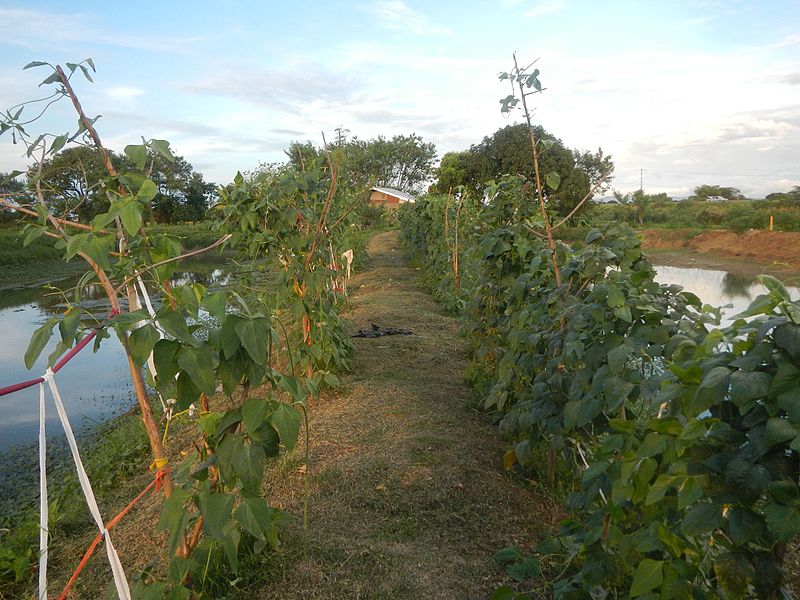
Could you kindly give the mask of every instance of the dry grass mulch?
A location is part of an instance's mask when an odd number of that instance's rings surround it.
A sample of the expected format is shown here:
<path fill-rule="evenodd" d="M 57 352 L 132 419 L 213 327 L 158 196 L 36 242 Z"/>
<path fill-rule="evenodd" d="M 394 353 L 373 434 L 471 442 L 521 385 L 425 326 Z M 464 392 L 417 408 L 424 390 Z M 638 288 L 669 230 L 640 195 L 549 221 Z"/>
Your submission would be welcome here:
<path fill-rule="evenodd" d="M 245 560 L 246 571 L 227 598 L 329 599 L 457 599 L 488 598 L 497 586 L 509 581 L 492 557 L 498 549 L 515 544 L 528 549 L 553 529 L 563 514 L 558 502 L 534 486 L 513 480 L 502 468 L 503 441 L 486 416 L 473 409 L 475 400 L 462 375 L 469 359 L 466 341 L 458 337 L 458 326 L 419 285 L 417 275 L 400 256 L 397 231 L 376 235 L 370 242 L 370 268 L 351 279 L 349 306 L 345 316 L 352 333 L 376 325 L 413 330 L 414 335 L 355 339 L 354 368 L 336 391 L 324 394 L 310 405 L 311 461 L 306 470 L 302 446 L 270 468 L 265 479 L 266 499 L 290 515 L 280 550 Z M 162 553 L 163 536 L 153 534 L 160 502 L 151 494 L 111 534 L 129 574 Z M 53 591 L 60 588 L 89 539 L 62 540 L 53 556 Z M 80 580 L 73 598 L 95 598 L 108 580 L 104 553 L 100 548 Z M 148 481 L 145 475 L 119 492 L 119 507 Z M 309 488 L 307 542 L 303 526 L 306 482 Z M 182 443 L 180 437 L 171 444 L 176 457 Z"/>

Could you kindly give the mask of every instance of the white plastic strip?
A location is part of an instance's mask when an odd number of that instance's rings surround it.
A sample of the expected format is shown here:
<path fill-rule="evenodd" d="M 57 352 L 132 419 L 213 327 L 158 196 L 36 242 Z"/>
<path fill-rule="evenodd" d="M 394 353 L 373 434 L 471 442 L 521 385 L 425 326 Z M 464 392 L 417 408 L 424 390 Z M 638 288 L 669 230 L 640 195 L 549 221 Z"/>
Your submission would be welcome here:
<path fill-rule="evenodd" d="M 55 383 L 53 372 L 48 368 L 43 377 L 49 386 L 55 402 L 56 409 L 65 432 L 75 465 L 79 481 L 91 514 L 104 539 L 108 558 L 111 567 L 118 596 L 122 600 L 131 600 L 130 589 L 117 553 L 113 545 L 108 531 L 105 526 L 90 483 L 81 459 L 75 438 L 58 389 Z"/>
<path fill-rule="evenodd" d="M 40 485 L 40 506 L 39 539 L 40 550 L 39 555 L 38 600 L 47 600 L 47 570 L 48 548 L 48 523 L 49 519 L 46 471 L 46 439 L 45 416 L 45 394 L 44 383 L 39 383 L 39 463 Z"/>
<path fill-rule="evenodd" d="M 137 304 L 135 310 L 141 307 L 142 298 L 149 314 L 153 319 L 156 315 L 152 305 L 151 300 L 141 277 L 137 277 L 138 287 L 141 291 L 141 299 L 136 285 L 133 289 L 133 296 Z M 156 379 L 156 370 L 152 350 L 146 362 L 149 371 L 154 382 Z M 163 410 L 166 415 L 168 408 L 160 392 L 156 391 Z M 160 337 L 164 337 L 161 331 L 156 324 L 156 329 Z M 140 321 L 136 326 L 137 327 L 144 325 L 144 321 Z"/>

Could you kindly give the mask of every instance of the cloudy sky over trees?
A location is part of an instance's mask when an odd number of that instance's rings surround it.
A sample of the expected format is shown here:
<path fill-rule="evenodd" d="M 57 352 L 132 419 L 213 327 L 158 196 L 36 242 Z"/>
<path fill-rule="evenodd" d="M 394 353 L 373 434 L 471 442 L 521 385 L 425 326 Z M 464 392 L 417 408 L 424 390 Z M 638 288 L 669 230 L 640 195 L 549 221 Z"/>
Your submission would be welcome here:
<path fill-rule="evenodd" d="M 236 171 L 283 158 L 283 150 L 294 140 L 321 142 L 321 131 L 332 138 L 339 127 L 360 138 L 416 132 L 443 152 L 464 149 L 521 116 L 502 117 L 498 100 L 509 92 L 496 75 L 510 68 L 512 51 L 527 63 L 537 58 L 546 92 L 536 99 L 536 120 L 571 147 L 595 151 L 599 145 L 617 164 L 614 187 L 626 192 L 638 188 L 641 168 L 647 191 L 686 195 L 699 183 L 729 184 L 754 197 L 800 184 L 800 32 L 800 4 L 793 1 L 686 0 L 673 2 L 599 2 L 568 0 L 506 0 L 499 2 L 421 2 L 410 0 L 381 0 L 373 2 L 173 2 L 107 3 L 5 2 L 0 11 L 0 104 L 3 108 L 31 98 L 42 74 L 20 69 L 31 60 L 76 61 L 91 56 L 97 66 L 96 84 L 80 83 L 78 89 L 88 113 L 103 115 L 97 126 L 110 147 L 119 150 L 143 136 L 169 139 L 176 150 L 212 181 L 229 182 Z M 0 138 L 0 171 L 25 168 L 24 150 Z M 47 130 L 64 133 L 74 121 L 66 105 L 41 124 Z"/>

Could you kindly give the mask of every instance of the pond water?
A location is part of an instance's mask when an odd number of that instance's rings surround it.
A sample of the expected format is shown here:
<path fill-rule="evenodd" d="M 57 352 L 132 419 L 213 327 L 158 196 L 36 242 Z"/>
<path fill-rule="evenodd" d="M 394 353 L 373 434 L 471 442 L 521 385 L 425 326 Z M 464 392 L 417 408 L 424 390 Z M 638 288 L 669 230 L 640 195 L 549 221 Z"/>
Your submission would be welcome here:
<path fill-rule="evenodd" d="M 91 344 L 70 361 L 55 377 L 73 429 L 78 430 L 106 420 L 128 410 L 136 403 L 126 359 L 121 345 L 113 331 L 110 338 L 103 340 L 97 352 L 93 352 Z M 60 336 L 56 330 L 47 347 L 31 370 L 26 369 L 23 358 L 33 332 L 51 316 L 64 310 L 63 295 L 57 290 L 68 290 L 77 284 L 78 278 L 73 277 L 51 282 L 48 286 L 32 286 L 0 290 L 0 387 L 35 378 L 41 375 L 46 367 L 47 357 L 55 347 Z M 38 437 L 38 409 L 39 387 L 34 386 L 0 398 L 0 453 L 16 445 L 33 442 Z M 174 285 L 197 282 L 210 287 L 221 287 L 227 284 L 231 276 L 228 270 L 222 267 L 195 271 L 176 272 L 172 279 Z M 108 314 L 109 308 L 100 289 L 90 287 L 83 292 L 81 306 L 99 318 Z M 63 430 L 58 419 L 50 393 L 46 389 L 47 434 L 63 437 Z"/>
<path fill-rule="evenodd" d="M 662 283 L 676 284 L 697 295 L 704 303 L 722 307 L 730 304 L 722 310 L 723 318 L 720 326 L 724 326 L 732 321 L 732 317 L 745 310 L 755 297 L 768 291 L 759 282 L 757 277 L 747 276 L 725 271 L 697 268 L 690 268 L 656 265 L 656 280 Z M 787 289 L 794 300 L 800 298 L 800 287 L 787 285 Z"/>

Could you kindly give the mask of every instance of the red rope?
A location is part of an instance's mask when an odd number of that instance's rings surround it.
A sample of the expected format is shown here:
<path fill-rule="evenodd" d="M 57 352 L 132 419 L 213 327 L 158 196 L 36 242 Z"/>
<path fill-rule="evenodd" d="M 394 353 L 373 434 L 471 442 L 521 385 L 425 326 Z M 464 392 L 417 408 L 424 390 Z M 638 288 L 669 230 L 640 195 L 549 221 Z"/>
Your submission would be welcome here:
<path fill-rule="evenodd" d="M 58 361 L 52 369 L 53 373 L 57 372 L 62 368 L 96 336 L 97 330 L 93 330 L 85 337 L 73 348 Z M 0 397 L 31 387 L 44 381 L 42 377 L 25 381 L 0 388 Z M 119 311 L 115 309 L 110 314 L 109 319 L 119 314 Z"/>
<path fill-rule="evenodd" d="M 156 492 L 160 488 L 162 479 L 164 475 L 164 470 L 159 470 L 156 474 L 155 478 L 119 513 L 109 522 L 106 525 L 107 531 L 113 528 L 132 508 L 147 492 L 155 486 Z M 83 569 L 86 565 L 103 536 L 99 532 L 88 548 L 73 574 L 57 600 L 65 600 L 69 591 Z"/>

